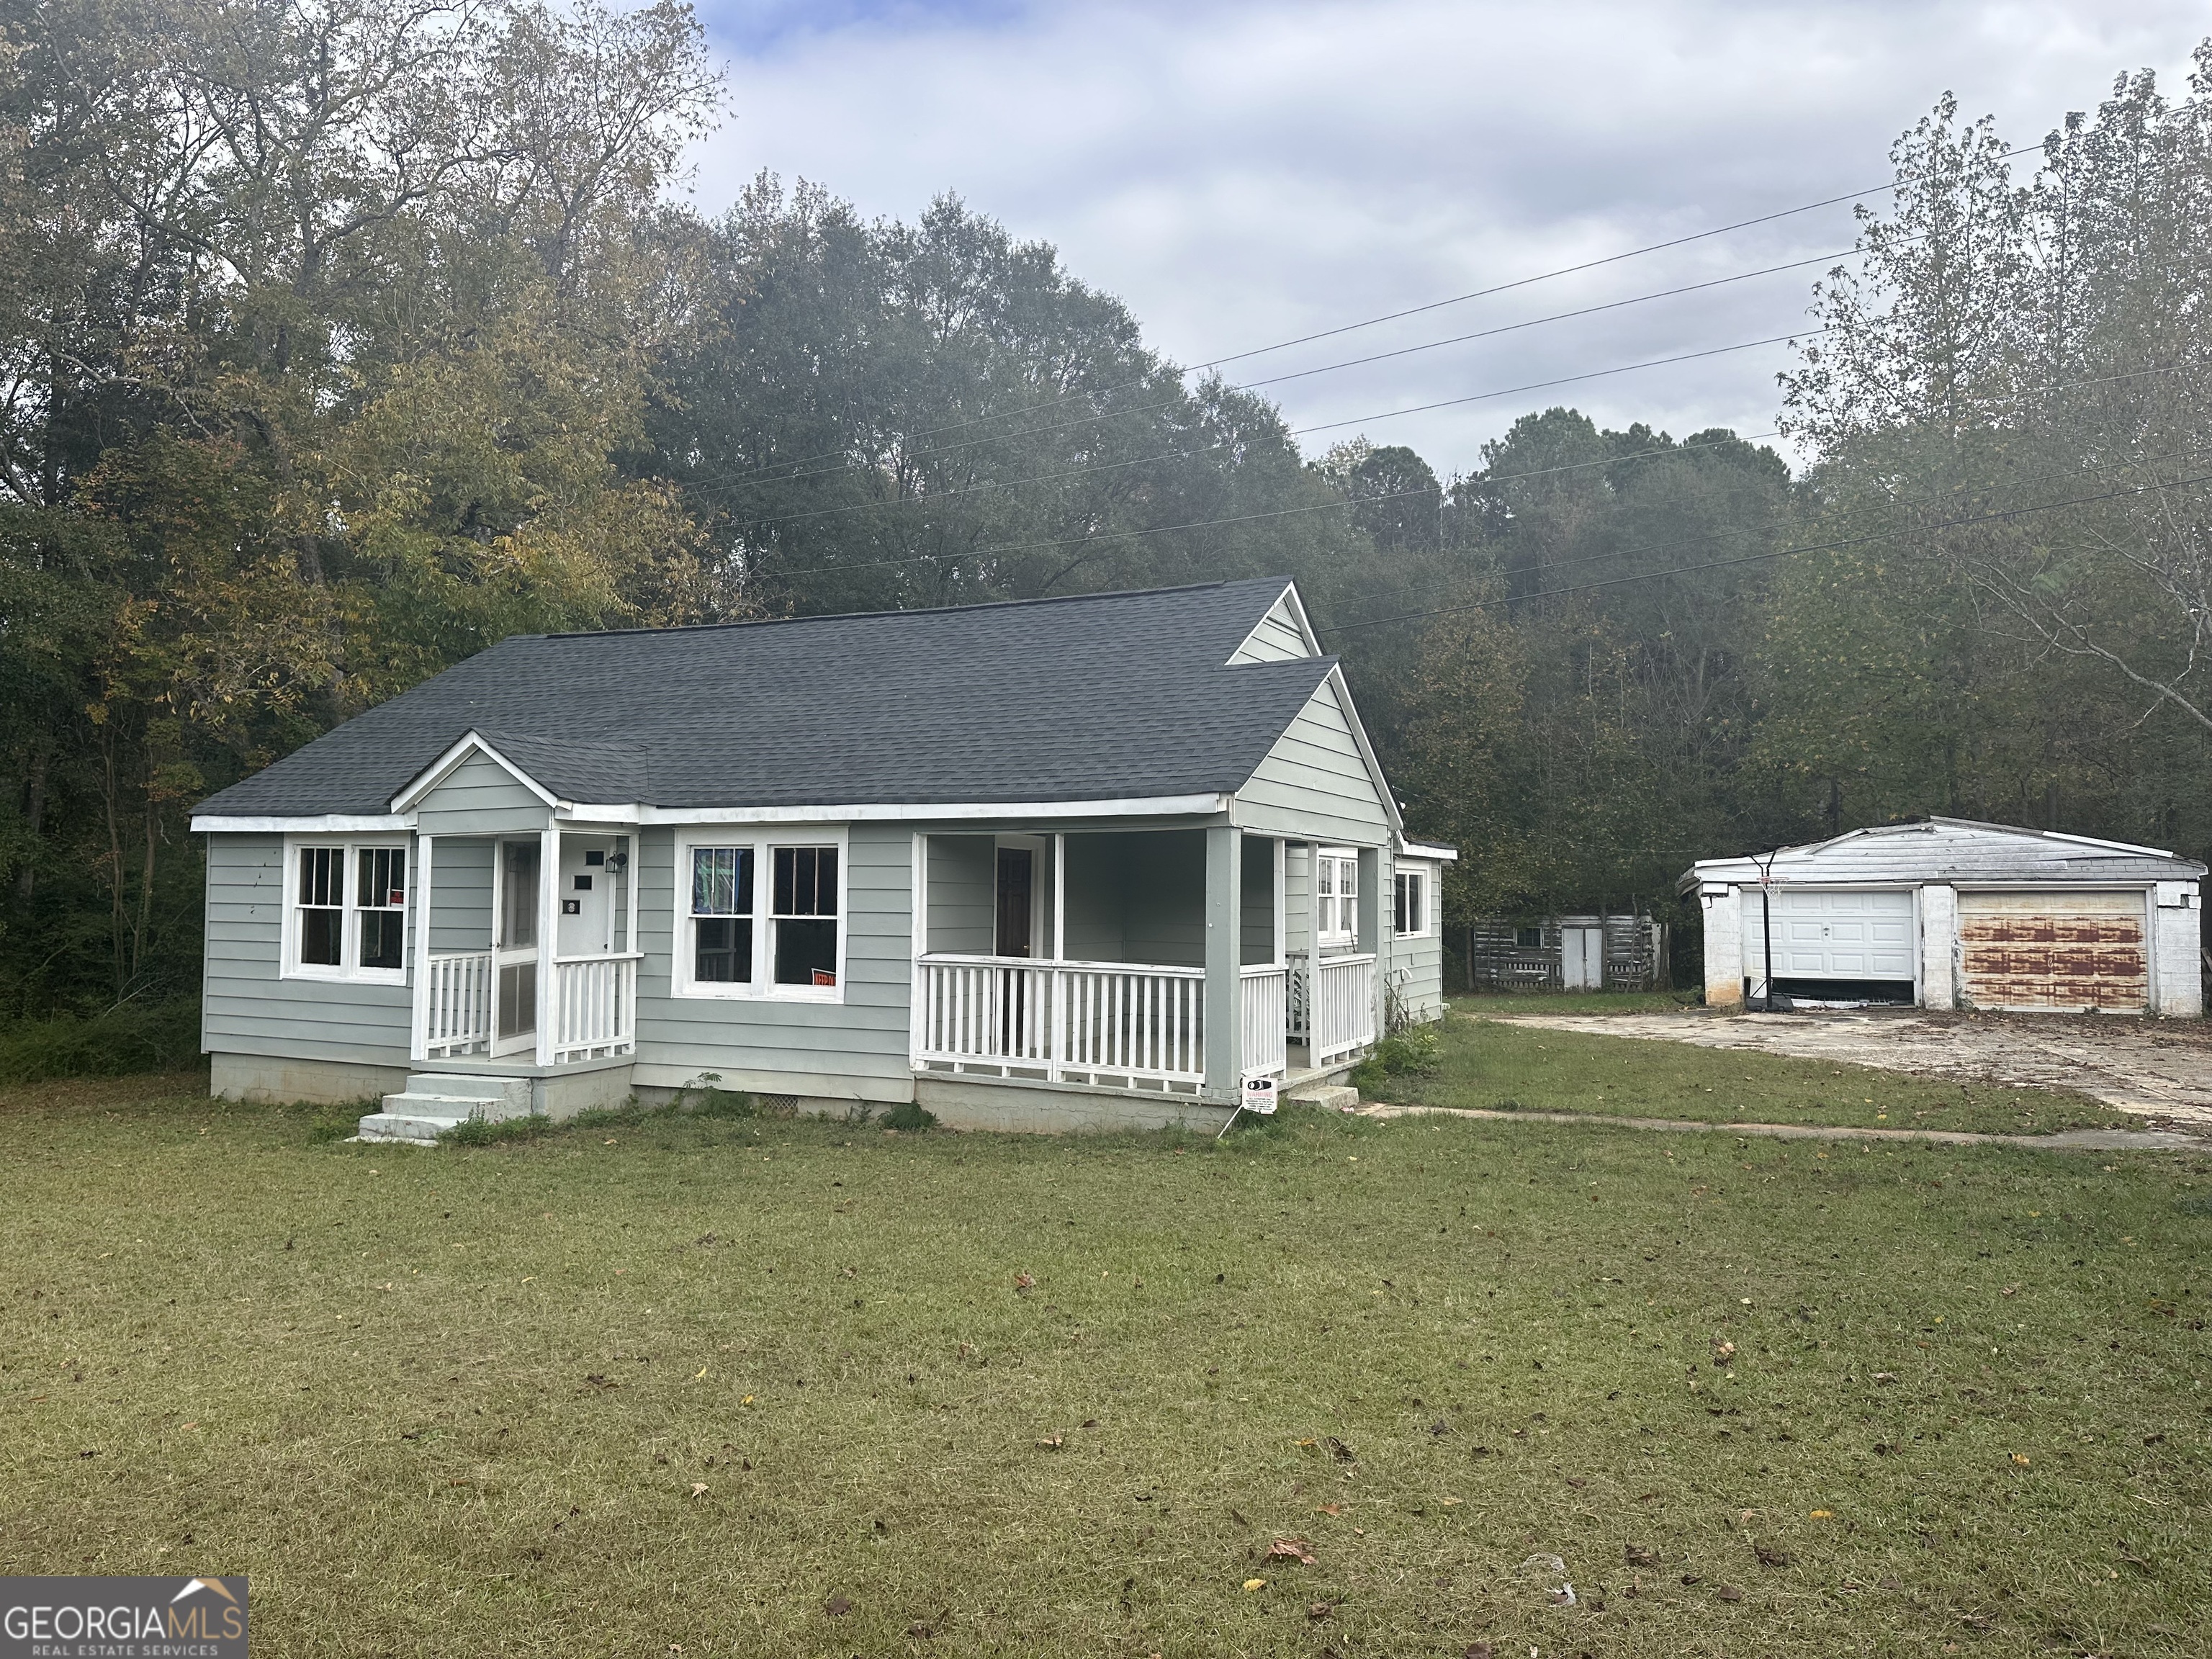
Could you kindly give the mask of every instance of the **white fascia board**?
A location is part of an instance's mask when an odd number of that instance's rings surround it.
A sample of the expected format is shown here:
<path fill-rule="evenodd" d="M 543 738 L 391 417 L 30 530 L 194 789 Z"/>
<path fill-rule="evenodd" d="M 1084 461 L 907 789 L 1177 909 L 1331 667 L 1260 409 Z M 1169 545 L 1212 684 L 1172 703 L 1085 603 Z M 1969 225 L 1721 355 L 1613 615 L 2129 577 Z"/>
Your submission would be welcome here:
<path fill-rule="evenodd" d="M 1393 839 L 1402 842 L 1405 832 L 1403 819 L 1358 714 L 1340 663 L 1332 666 L 1323 684 L 1333 684 L 1371 781 L 1385 808 Z"/>
<path fill-rule="evenodd" d="M 2054 831 L 2039 832 L 2044 838 L 2095 848 L 2185 862 L 2172 851 L 2114 841 Z"/>
<path fill-rule="evenodd" d="M 1443 861 L 1457 861 L 1461 855 L 1457 848 L 1421 842 L 1401 837 L 1400 847 L 1401 855 L 1411 858 Z"/>
<path fill-rule="evenodd" d="M 472 729 L 453 744 L 393 799 L 392 810 L 396 812 L 408 811 L 465 761 L 471 752 L 480 752 L 501 768 L 550 808 L 559 808 L 564 804 L 479 733 Z"/>
<path fill-rule="evenodd" d="M 189 825 L 193 832 L 222 833 L 360 834 L 402 832 L 415 828 L 413 814 L 397 812 L 380 815 L 326 814 L 284 817 L 195 814 Z"/>
<path fill-rule="evenodd" d="M 641 824 L 821 823 L 866 822 L 1211 816 L 1226 811 L 1231 797 L 1219 793 L 1072 801 L 953 803 L 875 803 L 765 807 L 618 807 L 577 805 L 568 811 L 577 819 L 603 819 L 605 815 L 628 811 Z"/>

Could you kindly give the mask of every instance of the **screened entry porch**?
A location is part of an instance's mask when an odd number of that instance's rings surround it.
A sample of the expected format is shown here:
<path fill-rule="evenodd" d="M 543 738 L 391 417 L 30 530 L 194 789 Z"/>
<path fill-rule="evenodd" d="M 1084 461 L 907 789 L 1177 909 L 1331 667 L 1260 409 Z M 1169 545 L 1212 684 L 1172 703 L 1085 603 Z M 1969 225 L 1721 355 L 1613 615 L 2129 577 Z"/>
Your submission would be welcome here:
<path fill-rule="evenodd" d="M 1374 1040 L 1377 990 L 1373 905 L 1361 901 L 1362 868 L 1375 854 L 1224 831 L 1176 830 L 1050 834 L 932 834 L 919 838 L 912 1056 L 916 1071 L 1175 1092 L 1221 1092 L 1242 1078 L 1291 1076 L 1338 1063 Z M 1234 948 L 1208 965 L 1208 921 L 1233 930 Z M 1231 836 L 1230 858 L 1210 864 L 1208 835 Z"/>
<path fill-rule="evenodd" d="M 567 826 L 507 836 L 419 836 L 416 840 L 418 930 L 413 1026 L 416 1060 L 508 1059 L 545 1066 L 611 1058 L 634 1053 L 639 952 L 633 838 L 626 832 Z"/>

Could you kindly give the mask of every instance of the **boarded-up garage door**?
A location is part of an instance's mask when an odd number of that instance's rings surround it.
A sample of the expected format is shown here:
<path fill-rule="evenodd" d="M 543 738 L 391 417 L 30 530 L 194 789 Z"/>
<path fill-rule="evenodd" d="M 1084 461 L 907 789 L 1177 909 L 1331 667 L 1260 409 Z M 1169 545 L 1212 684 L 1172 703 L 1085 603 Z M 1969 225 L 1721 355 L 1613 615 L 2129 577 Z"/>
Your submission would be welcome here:
<path fill-rule="evenodd" d="M 1964 992 L 1975 1007 L 2141 1012 L 2147 1005 L 2148 976 L 2142 893 L 2137 892 L 2057 892 L 1960 893 L 1959 901 Z"/>

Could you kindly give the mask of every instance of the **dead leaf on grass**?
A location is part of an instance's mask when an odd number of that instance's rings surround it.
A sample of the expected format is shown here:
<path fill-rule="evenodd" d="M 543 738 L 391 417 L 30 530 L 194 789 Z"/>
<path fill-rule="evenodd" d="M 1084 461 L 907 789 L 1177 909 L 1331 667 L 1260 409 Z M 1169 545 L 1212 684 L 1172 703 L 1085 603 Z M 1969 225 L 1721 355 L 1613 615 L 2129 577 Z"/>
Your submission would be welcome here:
<path fill-rule="evenodd" d="M 1323 1443 L 1327 1445 L 1334 1457 L 1339 1461 L 1347 1462 L 1355 1462 L 1355 1455 L 1345 1443 L 1335 1436 L 1325 1437 Z"/>
<path fill-rule="evenodd" d="M 1310 1620 L 1319 1621 L 1326 1620 L 1333 1614 L 1334 1606 L 1327 1601 L 1310 1603 L 1306 1613 Z"/>
<path fill-rule="evenodd" d="M 1013 1277 L 1013 1283 L 1018 1293 L 1025 1294 L 1034 1288 L 1036 1281 L 1034 1276 L 1025 1271 L 1018 1271 Z"/>
<path fill-rule="evenodd" d="M 1277 1538 L 1271 1544 L 1266 1554 L 1267 1560 L 1294 1560 L 1304 1565 L 1317 1565 L 1309 1541 L 1301 1538 Z"/>
<path fill-rule="evenodd" d="M 1063 1448 L 1064 1437 L 1056 1433 L 1049 1436 L 1038 1437 L 1036 1442 L 1036 1447 L 1042 1449 L 1058 1450 Z"/>
<path fill-rule="evenodd" d="M 1656 1565 L 1659 1558 L 1655 1552 L 1647 1547 L 1632 1545 L 1626 1545 L 1624 1551 L 1626 1565 L 1633 1567 L 1647 1567 Z"/>
<path fill-rule="evenodd" d="M 851 1613 L 854 1604 L 847 1598 L 841 1595 L 833 1596 L 827 1601 L 823 1609 L 826 1616 L 839 1617 Z"/>
<path fill-rule="evenodd" d="M 1722 1585 L 1717 1592 L 1718 1599 L 1723 1602 L 1731 1603 L 1740 1602 L 1743 1597 L 1743 1591 L 1738 1587 L 1731 1585 Z"/>
<path fill-rule="evenodd" d="M 1778 1547 L 1754 1543 L 1755 1558 L 1765 1566 L 1775 1568 L 1785 1567 L 1793 1565 L 1794 1556 Z"/>
<path fill-rule="evenodd" d="M 705 1494 L 708 1489 L 707 1483 L 696 1481 L 690 1484 L 690 1497 L 695 1499 Z"/>

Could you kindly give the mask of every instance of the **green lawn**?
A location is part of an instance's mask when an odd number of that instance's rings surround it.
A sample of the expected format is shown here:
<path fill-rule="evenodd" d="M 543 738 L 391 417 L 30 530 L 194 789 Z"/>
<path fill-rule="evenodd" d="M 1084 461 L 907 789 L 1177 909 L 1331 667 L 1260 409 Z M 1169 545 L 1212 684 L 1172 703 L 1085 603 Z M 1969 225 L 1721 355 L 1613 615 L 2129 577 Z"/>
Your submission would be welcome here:
<path fill-rule="evenodd" d="M 1826 1064 L 1753 1053 L 1705 1049 L 1664 1041 L 1612 1037 L 1506 1024 L 1461 1014 L 1478 1000 L 1456 999 L 1442 1029 L 1438 1065 L 1425 1075 L 1398 1077 L 1364 1092 L 1392 1103 L 1682 1119 L 1716 1122 L 1756 1122 L 2037 1133 L 2083 1127 L 2139 1127 L 2142 1121 L 2087 1097 L 2069 1092 L 1966 1085 L 1859 1066 Z M 1581 1012 L 1549 1005 L 1531 1012 Z M 1479 1005 L 1492 1012 L 1501 999 L 1486 999 Z"/>
<path fill-rule="evenodd" d="M 1052 1140 L 665 1115 L 508 1144 L 422 1152 L 337 1144 L 343 1114 L 216 1106 L 143 1079 L 1 1091 L 0 1572 L 248 1572 L 264 1651 L 289 1655 L 1458 1655 L 1477 1642 L 1508 1655 L 2201 1654 L 2212 1556 L 2207 1279 L 2212 1159 L 1653 1136 L 1613 1127 L 1293 1115 L 1216 1146 L 1184 1135 Z M 1666 1053 L 1675 1078 L 1738 1076 L 1740 1056 Z M 1556 1607 L 1540 1555 L 1561 1557 L 1578 1602 Z M 1262 1559 L 1276 1538 L 1304 1540 L 1312 1564 Z"/>

